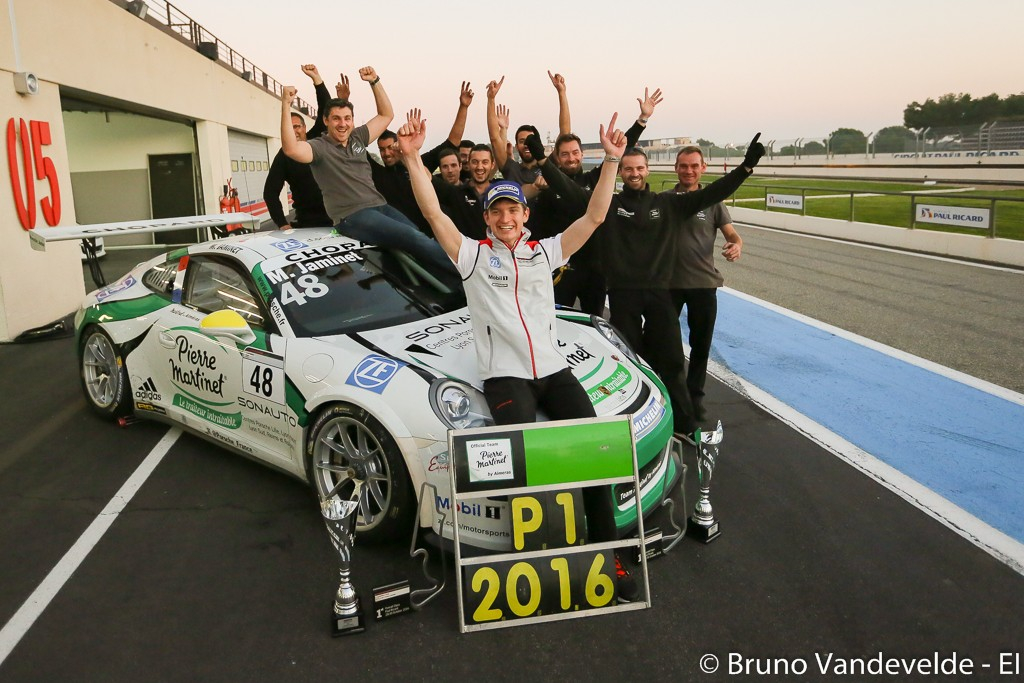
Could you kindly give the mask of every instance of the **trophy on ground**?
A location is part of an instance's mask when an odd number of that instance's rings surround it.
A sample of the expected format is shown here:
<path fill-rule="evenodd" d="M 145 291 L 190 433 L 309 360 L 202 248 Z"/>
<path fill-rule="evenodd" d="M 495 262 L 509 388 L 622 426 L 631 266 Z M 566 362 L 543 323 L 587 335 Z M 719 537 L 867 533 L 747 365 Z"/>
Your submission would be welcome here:
<path fill-rule="evenodd" d="M 699 495 L 687 530 L 689 535 L 705 543 L 709 543 L 720 535 L 719 523 L 715 516 L 709 499 L 710 485 L 718 454 L 718 446 L 723 438 L 723 428 L 720 420 L 715 431 L 700 434 L 700 438 L 696 445 L 699 488 Z"/>
<path fill-rule="evenodd" d="M 357 633 L 365 630 L 364 617 L 360 600 L 350 579 L 355 520 L 361 486 L 357 484 L 351 500 L 341 500 L 336 497 L 321 500 L 321 511 L 333 545 L 340 557 L 339 566 L 340 583 L 334 600 L 332 616 L 332 637 Z"/>

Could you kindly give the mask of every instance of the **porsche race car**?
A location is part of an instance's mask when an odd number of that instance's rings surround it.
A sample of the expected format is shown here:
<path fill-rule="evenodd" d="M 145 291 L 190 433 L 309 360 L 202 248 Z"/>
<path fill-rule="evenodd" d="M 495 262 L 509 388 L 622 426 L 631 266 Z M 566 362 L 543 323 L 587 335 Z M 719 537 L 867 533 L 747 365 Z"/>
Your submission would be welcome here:
<path fill-rule="evenodd" d="M 491 425 L 478 374 L 471 322 L 461 287 L 405 253 L 386 250 L 335 234 L 328 228 L 245 234 L 181 248 L 138 265 L 114 284 L 88 294 L 75 319 L 82 389 L 93 410 L 110 419 L 130 415 L 173 423 L 225 448 L 310 482 L 319 495 L 348 497 L 359 487 L 358 536 L 365 541 L 407 537 L 418 513 L 420 526 L 451 539 L 448 430 Z M 604 319 L 565 308 L 558 311 L 557 340 L 572 371 L 586 389 L 599 416 L 630 415 L 633 422 L 644 514 L 657 508 L 680 478 L 680 443 L 673 437 L 671 408 L 663 385 Z M 460 541 L 486 550 L 505 551 L 510 547 L 508 501 L 499 499 L 459 507 Z M 633 486 L 610 487 L 619 535 L 628 534 L 637 524 Z M 425 481 L 437 490 L 435 504 L 420 506 L 416 495 Z"/>

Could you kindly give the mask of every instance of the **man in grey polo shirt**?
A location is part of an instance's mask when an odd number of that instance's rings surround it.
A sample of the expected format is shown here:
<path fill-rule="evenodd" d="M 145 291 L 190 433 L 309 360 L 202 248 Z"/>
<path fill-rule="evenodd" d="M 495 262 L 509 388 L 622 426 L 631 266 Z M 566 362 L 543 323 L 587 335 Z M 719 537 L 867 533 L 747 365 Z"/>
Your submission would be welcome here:
<path fill-rule="evenodd" d="M 724 203 L 719 202 L 688 218 L 678 230 L 673 231 L 675 262 L 670 288 L 677 318 L 686 307 L 691 351 L 686 381 L 697 421 L 702 422 L 707 418 L 703 403 L 707 368 L 717 314 L 717 288 L 723 286 L 724 278 L 714 264 L 715 241 L 719 230 L 724 238 L 723 257 L 730 262 L 738 260 L 741 254 L 742 239 L 733 226 L 730 214 Z M 700 146 L 686 146 L 677 153 L 675 169 L 679 182 L 673 189 L 666 192 L 679 194 L 698 190 L 706 165 Z"/>
<path fill-rule="evenodd" d="M 352 103 L 343 99 L 332 99 L 326 105 L 323 116 L 327 130 L 321 137 L 307 141 L 297 140 L 291 129 L 290 115 L 296 89 L 289 85 L 282 91 L 282 149 L 289 158 L 309 165 L 324 197 L 324 205 L 338 232 L 354 239 L 388 248 L 406 251 L 451 273 L 455 272 L 452 264 L 438 244 L 424 235 L 399 211 L 388 205 L 373 184 L 370 165 L 366 155 L 367 146 L 381 135 L 393 119 L 392 105 L 373 67 L 366 66 L 359 70 L 360 78 L 370 84 L 378 113 L 362 126 L 355 126 Z"/>

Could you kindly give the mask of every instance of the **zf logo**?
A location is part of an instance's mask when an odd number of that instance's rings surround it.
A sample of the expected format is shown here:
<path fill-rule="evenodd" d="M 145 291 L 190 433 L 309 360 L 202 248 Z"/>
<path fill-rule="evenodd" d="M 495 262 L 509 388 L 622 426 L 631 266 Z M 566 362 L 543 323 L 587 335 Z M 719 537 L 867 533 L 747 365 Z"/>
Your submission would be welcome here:
<path fill-rule="evenodd" d="M 389 358 L 377 355 L 369 355 L 362 360 L 352 372 L 346 380 L 347 384 L 381 394 L 396 373 L 404 364 Z"/>
<path fill-rule="evenodd" d="M 151 377 L 135 390 L 135 398 L 147 401 L 161 401 L 162 399 L 161 394 L 157 391 L 154 383 Z"/>

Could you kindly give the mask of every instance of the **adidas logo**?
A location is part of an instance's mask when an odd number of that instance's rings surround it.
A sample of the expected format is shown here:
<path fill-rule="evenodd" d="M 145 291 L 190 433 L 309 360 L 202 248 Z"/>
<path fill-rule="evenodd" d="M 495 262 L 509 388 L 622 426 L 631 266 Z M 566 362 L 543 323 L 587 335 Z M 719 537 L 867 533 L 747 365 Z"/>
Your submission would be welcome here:
<path fill-rule="evenodd" d="M 163 399 L 157 390 L 154 382 L 151 377 L 136 389 L 135 398 L 147 401 L 160 401 Z"/>

